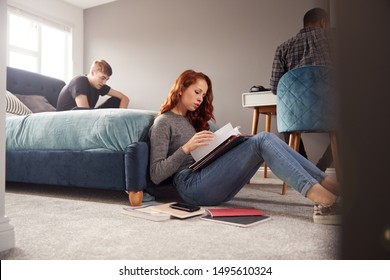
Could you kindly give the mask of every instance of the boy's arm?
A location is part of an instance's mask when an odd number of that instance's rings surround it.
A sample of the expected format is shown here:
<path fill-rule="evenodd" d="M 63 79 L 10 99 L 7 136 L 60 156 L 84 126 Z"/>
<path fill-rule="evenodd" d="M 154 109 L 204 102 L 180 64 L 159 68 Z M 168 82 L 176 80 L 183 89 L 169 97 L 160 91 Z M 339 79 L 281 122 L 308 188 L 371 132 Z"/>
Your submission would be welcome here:
<path fill-rule="evenodd" d="M 107 95 L 115 97 L 119 99 L 120 99 L 120 103 L 119 108 L 128 108 L 129 100 L 129 98 L 127 96 L 120 92 L 111 88 L 107 94 Z"/>
<path fill-rule="evenodd" d="M 81 95 L 76 96 L 75 100 L 77 107 L 86 108 L 90 108 L 90 106 L 86 95 L 82 94 L 79 94 Z"/>

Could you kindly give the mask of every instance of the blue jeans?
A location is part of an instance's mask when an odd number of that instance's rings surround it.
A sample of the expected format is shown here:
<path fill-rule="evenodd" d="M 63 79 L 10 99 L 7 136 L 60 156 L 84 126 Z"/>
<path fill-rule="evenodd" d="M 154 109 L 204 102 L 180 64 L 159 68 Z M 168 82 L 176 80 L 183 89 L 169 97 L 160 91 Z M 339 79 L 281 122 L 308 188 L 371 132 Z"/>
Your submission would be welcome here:
<path fill-rule="evenodd" d="M 274 174 L 303 195 L 306 196 L 307 191 L 315 184 L 322 181 L 327 175 L 320 170 L 313 164 L 291 148 L 274 134 L 265 132 L 261 132 L 236 147 L 203 169 L 193 172 L 192 169 L 185 169 L 175 174 L 173 178 L 174 184 L 183 200 L 191 204 L 207 206 L 217 205 L 224 202 L 231 200 L 253 176 L 264 161 L 265 161 Z"/>

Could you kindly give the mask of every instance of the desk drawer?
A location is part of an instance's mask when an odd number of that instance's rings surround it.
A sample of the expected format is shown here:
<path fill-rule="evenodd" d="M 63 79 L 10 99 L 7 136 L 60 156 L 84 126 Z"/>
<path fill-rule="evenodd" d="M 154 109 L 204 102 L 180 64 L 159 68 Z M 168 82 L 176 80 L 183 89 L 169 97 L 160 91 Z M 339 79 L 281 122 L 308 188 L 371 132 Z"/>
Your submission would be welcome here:
<path fill-rule="evenodd" d="M 245 107 L 268 106 L 271 105 L 276 105 L 276 95 L 275 95 L 270 91 L 264 91 L 264 92 L 244 93 L 242 95 L 242 106 Z"/>

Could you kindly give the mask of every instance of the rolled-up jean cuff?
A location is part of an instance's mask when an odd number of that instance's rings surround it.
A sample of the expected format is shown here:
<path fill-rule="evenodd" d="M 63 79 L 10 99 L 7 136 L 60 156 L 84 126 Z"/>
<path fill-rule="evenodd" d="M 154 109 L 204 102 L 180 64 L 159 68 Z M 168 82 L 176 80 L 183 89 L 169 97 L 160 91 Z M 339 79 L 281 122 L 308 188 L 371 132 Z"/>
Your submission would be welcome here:
<path fill-rule="evenodd" d="M 318 181 L 312 180 L 311 180 L 307 182 L 303 188 L 302 188 L 301 193 L 305 198 L 307 195 L 308 190 L 313 186 L 318 183 Z"/>
<path fill-rule="evenodd" d="M 314 174 L 313 176 L 315 180 L 316 179 L 318 182 L 315 183 L 320 183 L 321 185 L 321 183 L 325 178 L 326 177 L 328 176 L 325 172 L 321 171 L 322 172 L 318 174 Z"/>

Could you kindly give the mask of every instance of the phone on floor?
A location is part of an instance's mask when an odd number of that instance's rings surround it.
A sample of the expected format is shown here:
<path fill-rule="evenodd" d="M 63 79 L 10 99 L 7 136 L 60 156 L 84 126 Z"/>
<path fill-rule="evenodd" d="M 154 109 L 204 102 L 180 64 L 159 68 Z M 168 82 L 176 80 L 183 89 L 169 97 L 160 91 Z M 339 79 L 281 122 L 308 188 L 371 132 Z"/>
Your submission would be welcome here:
<path fill-rule="evenodd" d="M 200 208 L 199 206 L 191 205 L 183 203 L 175 203 L 170 205 L 170 207 L 174 209 L 190 212 L 194 212 L 195 211 L 200 210 Z"/>

